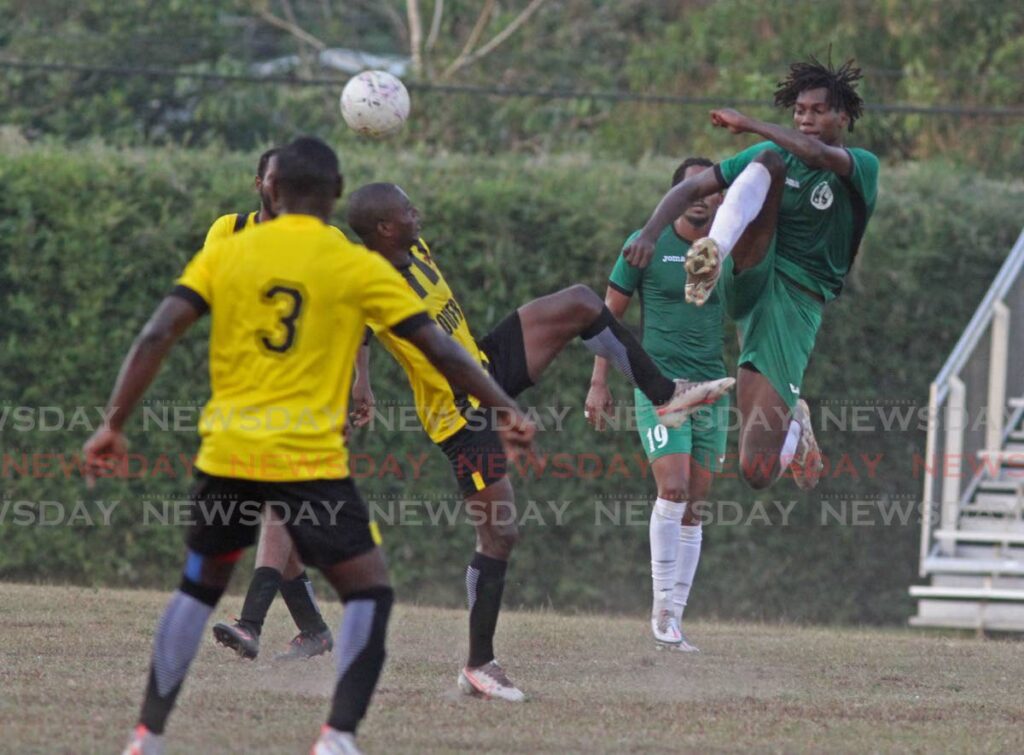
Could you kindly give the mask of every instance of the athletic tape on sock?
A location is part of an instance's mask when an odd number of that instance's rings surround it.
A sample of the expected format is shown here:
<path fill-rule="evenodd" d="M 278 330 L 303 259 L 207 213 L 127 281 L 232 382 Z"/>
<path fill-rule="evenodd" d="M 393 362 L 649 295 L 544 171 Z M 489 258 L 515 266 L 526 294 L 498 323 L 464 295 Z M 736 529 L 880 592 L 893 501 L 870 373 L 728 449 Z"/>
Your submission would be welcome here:
<path fill-rule="evenodd" d="M 376 600 L 352 600 L 346 603 L 337 639 L 337 675 L 339 679 L 343 677 L 357 657 L 366 647 L 370 638 L 376 606 Z"/>
<path fill-rule="evenodd" d="M 213 611 L 213 607 L 179 590 L 172 595 L 158 624 L 154 640 L 153 665 L 158 695 L 165 697 L 182 682 L 197 651 L 207 622 Z"/>
<path fill-rule="evenodd" d="M 659 405 L 669 400 L 674 393 L 675 384 L 663 375 L 634 335 L 617 320 L 605 306 L 599 316 L 580 336 L 586 348 L 596 355 L 606 359 L 629 380 L 633 386 L 639 388 L 652 403 Z"/>
<path fill-rule="evenodd" d="M 394 599 L 393 590 L 389 587 L 375 587 L 349 594 L 343 600 L 345 608 L 337 638 L 337 683 L 327 724 L 338 731 L 354 733 L 365 714 L 386 656 L 385 642 L 388 620 Z"/>
<path fill-rule="evenodd" d="M 477 587 L 480 575 L 479 570 L 471 566 L 467 567 L 465 581 L 466 585 L 468 609 L 471 613 L 476 603 Z"/>
<path fill-rule="evenodd" d="M 609 328 L 605 328 L 590 338 L 582 339 L 586 348 L 596 355 L 606 359 L 614 365 L 627 379 L 635 387 L 636 381 L 629 360 L 626 348 Z"/>

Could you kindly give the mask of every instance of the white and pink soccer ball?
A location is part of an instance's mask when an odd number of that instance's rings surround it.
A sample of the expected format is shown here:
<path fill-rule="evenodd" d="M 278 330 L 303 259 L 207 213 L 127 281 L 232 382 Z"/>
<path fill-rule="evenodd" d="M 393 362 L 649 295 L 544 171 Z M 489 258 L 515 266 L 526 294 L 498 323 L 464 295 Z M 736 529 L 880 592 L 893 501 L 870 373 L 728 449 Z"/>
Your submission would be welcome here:
<path fill-rule="evenodd" d="M 406 88 L 398 78 L 386 72 L 372 70 L 360 73 L 350 79 L 345 86 L 340 98 L 341 113 L 347 125 L 358 133 L 376 138 L 392 135 L 401 129 L 410 112 L 410 100 Z"/>

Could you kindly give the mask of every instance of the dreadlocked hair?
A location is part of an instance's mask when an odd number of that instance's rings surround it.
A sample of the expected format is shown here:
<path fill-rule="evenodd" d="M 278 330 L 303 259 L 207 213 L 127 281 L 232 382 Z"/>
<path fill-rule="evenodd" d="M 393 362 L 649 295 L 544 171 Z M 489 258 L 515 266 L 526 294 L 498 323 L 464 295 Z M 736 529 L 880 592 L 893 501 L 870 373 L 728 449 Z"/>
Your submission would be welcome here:
<path fill-rule="evenodd" d="M 862 77 L 861 68 L 853 66 L 854 60 L 850 59 L 837 69 L 832 66 L 830 49 L 828 65 L 824 64 L 812 56 L 806 61 L 791 64 L 789 74 L 785 80 L 778 83 L 774 96 L 774 105 L 785 108 L 792 108 L 801 92 L 811 89 L 824 88 L 828 91 L 828 104 L 832 109 L 845 111 L 849 118 L 849 130 L 853 131 L 854 123 L 863 113 L 863 101 L 856 91 L 856 84 Z"/>

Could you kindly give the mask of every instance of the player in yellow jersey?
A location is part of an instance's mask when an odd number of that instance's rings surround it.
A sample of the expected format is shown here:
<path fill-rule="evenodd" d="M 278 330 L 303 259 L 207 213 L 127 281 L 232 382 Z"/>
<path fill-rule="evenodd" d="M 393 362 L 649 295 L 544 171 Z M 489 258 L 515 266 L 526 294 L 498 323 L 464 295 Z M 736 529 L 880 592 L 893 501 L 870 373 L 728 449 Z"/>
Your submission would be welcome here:
<path fill-rule="evenodd" d="M 254 543 L 263 507 L 274 507 L 305 562 L 320 568 L 347 606 L 339 632 L 338 680 L 329 717 L 312 752 L 316 755 L 357 752 L 354 733 L 368 706 L 384 660 L 386 630 L 393 597 L 376 530 L 349 475 L 347 450 L 341 433 L 355 358 L 369 318 L 415 343 L 453 384 L 503 413 L 502 438 L 511 454 L 528 453 L 535 428 L 513 401 L 470 357 L 437 327 L 394 269 L 379 257 L 354 244 L 326 223 L 343 188 L 336 154 L 322 141 L 308 137 L 295 140 L 278 152 L 276 177 L 266 188 L 278 218 L 204 248 L 191 260 L 171 295 L 163 300 L 134 342 L 122 366 L 108 404 L 108 422 L 87 441 L 82 451 L 91 474 L 115 472 L 127 455 L 123 427 L 176 340 L 203 314 L 210 312 L 210 398 L 203 411 L 184 574 L 157 627 L 150 671 L 140 718 L 125 752 L 131 755 L 156 755 L 164 750 L 163 731 L 210 616 L 243 549 Z"/>
<path fill-rule="evenodd" d="M 259 537 L 254 572 L 249 585 L 240 616 L 234 623 L 218 622 L 213 627 L 213 633 L 218 642 L 231 648 L 244 658 L 255 659 L 258 655 L 263 622 L 270 605 L 279 589 L 300 632 L 291 641 L 286 651 L 275 656 L 275 660 L 308 658 L 329 652 L 333 649 L 332 633 L 323 618 L 316 600 L 313 586 L 286 533 L 279 537 Z M 253 185 L 260 196 L 260 210 L 248 213 L 232 213 L 221 216 L 211 225 L 204 244 L 210 244 L 275 217 L 270 198 L 265 186 L 272 183 L 276 168 L 276 147 L 260 155 Z M 272 510 L 265 510 L 264 528 L 281 527 Z"/>
<path fill-rule="evenodd" d="M 257 171 L 254 180 L 254 187 L 260 196 L 260 206 L 258 210 L 247 213 L 231 213 L 218 217 L 210 227 L 205 238 L 204 246 L 209 245 L 215 241 L 223 240 L 240 231 L 252 227 L 275 217 L 268 191 L 265 187 L 267 174 L 273 167 L 277 148 L 271 148 L 263 153 L 258 160 Z"/>
<path fill-rule="evenodd" d="M 665 378 L 632 334 L 615 319 L 595 292 L 579 284 L 526 303 L 512 312 L 479 342 L 474 339 L 462 310 L 423 239 L 418 211 L 405 193 L 395 184 L 379 183 L 361 187 L 349 198 L 347 222 L 368 246 L 390 260 L 441 327 L 468 350 L 508 393 L 514 396 L 536 383 L 556 356 L 577 336 L 590 351 L 605 357 L 656 405 L 672 404 L 688 412 L 704 401 L 716 401 L 734 383 L 729 379 L 696 383 Z M 506 457 L 487 415 L 476 402 L 430 366 L 372 317 L 369 322 L 378 339 L 405 370 L 412 387 L 418 415 L 427 433 L 448 458 L 477 530 L 477 546 L 466 572 L 470 638 L 468 660 L 458 676 L 458 686 L 466 694 L 516 701 L 525 698 L 495 659 L 493 644 L 508 562 L 517 540 L 513 488 L 506 474 Z M 368 369 L 359 369 L 354 395 L 369 394 Z"/>

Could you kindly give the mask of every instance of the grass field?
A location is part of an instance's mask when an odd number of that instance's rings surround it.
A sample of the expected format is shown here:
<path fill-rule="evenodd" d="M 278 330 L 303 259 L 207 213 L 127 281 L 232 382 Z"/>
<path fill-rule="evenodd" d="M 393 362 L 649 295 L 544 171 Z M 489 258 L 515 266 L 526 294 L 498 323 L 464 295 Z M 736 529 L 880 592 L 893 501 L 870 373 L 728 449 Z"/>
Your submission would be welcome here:
<path fill-rule="evenodd" d="M 637 752 L 719 751 L 832 752 L 899 751 L 1024 752 L 1024 646 L 1020 642 L 980 640 L 899 630 L 812 628 L 789 626 L 701 622 L 688 626 L 690 638 L 703 649 L 699 656 L 654 651 L 643 619 L 507 611 L 499 627 L 499 656 L 531 699 L 521 706 L 459 697 L 453 684 L 465 646 L 464 612 L 400 605 L 392 621 L 389 661 L 360 740 L 367 752 Z M 0 584 L 0 753 L 118 753 L 137 711 L 146 672 L 152 629 L 167 595 L 161 593 Z M 283 603 L 276 603 L 265 631 L 264 655 L 255 662 L 242 661 L 210 641 L 202 647 L 169 728 L 169 753 L 306 753 L 323 719 L 333 683 L 333 662 L 323 658 L 295 665 L 268 660 L 292 635 Z M 217 619 L 236 614 L 241 598 L 230 597 L 216 610 Z M 328 612 L 334 624 L 341 609 L 330 605 Z"/>

